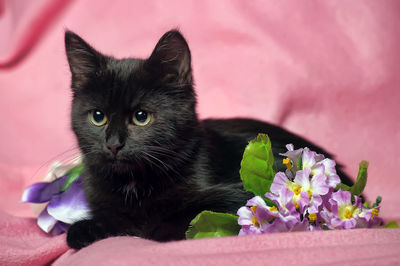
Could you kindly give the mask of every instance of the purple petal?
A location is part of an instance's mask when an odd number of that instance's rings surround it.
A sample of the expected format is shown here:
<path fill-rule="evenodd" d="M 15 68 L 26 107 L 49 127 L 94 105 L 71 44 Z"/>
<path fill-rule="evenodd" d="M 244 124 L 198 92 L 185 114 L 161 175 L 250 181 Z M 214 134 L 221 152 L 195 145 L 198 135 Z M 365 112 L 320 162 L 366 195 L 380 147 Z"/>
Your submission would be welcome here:
<path fill-rule="evenodd" d="M 259 196 L 256 196 L 254 197 L 247 202 L 246 206 L 255 206 L 263 208 L 267 208 L 267 206 L 264 200 Z"/>
<path fill-rule="evenodd" d="M 61 189 L 65 183 L 67 176 L 65 176 L 55 180 L 52 182 L 44 182 L 36 183 L 26 188 L 23 193 L 22 198 L 22 202 L 41 203 L 43 203 L 49 201 L 51 197 L 55 194 L 59 193 Z"/>
<path fill-rule="evenodd" d="M 311 171 L 309 168 L 305 168 L 307 169 L 297 171 L 296 176 L 294 180 L 295 183 L 301 186 L 303 190 L 308 191 L 310 187 L 310 180 L 309 176 Z"/>
<path fill-rule="evenodd" d="M 311 180 L 311 185 L 313 190 L 313 194 L 322 195 L 324 195 L 328 193 L 329 191 L 329 187 L 326 183 L 326 176 L 322 174 L 317 174 L 319 175 L 314 175 Z"/>
<path fill-rule="evenodd" d="M 52 236 L 61 235 L 59 234 L 66 233 L 68 231 L 69 225 L 66 224 L 61 222 L 57 222 L 52 231 L 51 232 Z"/>
<path fill-rule="evenodd" d="M 304 191 L 302 191 L 300 195 L 299 206 L 299 212 L 302 213 L 304 212 L 305 207 L 309 206 L 310 200 L 308 193 Z"/>
<path fill-rule="evenodd" d="M 286 147 L 288 151 L 294 151 L 294 145 L 292 144 L 287 144 Z"/>
<path fill-rule="evenodd" d="M 287 212 L 284 214 L 281 213 L 279 216 L 279 220 L 283 223 L 284 223 L 286 227 L 286 231 L 290 231 L 296 224 L 300 222 L 300 214 L 290 207 L 291 211 Z M 287 205 L 291 204 L 293 203 L 290 203 Z"/>
<path fill-rule="evenodd" d="M 311 212 L 318 212 L 318 208 L 322 203 L 322 197 L 318 195 L 314 195 L 312 198 L 312 203 L 310 208 L 312 208 L 312 210 L 316 210 Z"/>
<path fill-rule="evenodd" d="M 265 233 L 272 233 L 283 232 L 287 232 L 288 230 L 286 225 L 285 222 L 279 219 L 275 219 L 273 223 L 266 228 L 264 230 Z"/>
<path fill-rule="evenodd" d="M 332 194 L 332 199 L 337 202 L 337 205 L 343 205 L 345 204 L 352 205 L 351 202 L 351 193 L 348 191 L 344 191 L 340 190 Z M 332 205 L 332 202 L 331 203 Z"/>
<path fill-rule="evenodd" d="M 315 165 L 316 161 L 315 157 L 316 153 L 312 151 L 311 152 L 308 148 L 304 148 L 302 156 L 302 159 L 303 169 L 306 168 L 310 168 L 310 169 Z"/>
<path fill-rule="evenodd" d="M 249 231 L 249 227 L 245 226 L 247 227 L 243 226 L 241 230 L 239 232 L 238 236 L 243 236 L 250 235 Z"/>
<path fill-rule="evenodd" d="M 322 154 L 316 154 L 315 156 L 316 162 L 319 162 L 325 159 L 325 156 Z"/>
<path fill-rule="evenodd" d="M 47 233 L 48 233 L 53 229 L 57 222 L 58 221 L 47 212 L 47 209 L 44 209 L 40 214 L 38 218 L 37 223 L 40 228 Z"/>
<path fill-rule="evenodd" d="M 319 163 L 315 165 L 314 166 L 312 169 L 311 174 L 314 175 L 321 174 L 325 174 L 325 168 L 323 164 Z"/>
<path fill-rule="evenodd" d="M 244 225 L 253 225 L 253 224 L 251 220 L 252 218 L 252 213 L 250 209 L 246 207 L 242 207 L 237 211 L 237 215 L 239 216 L 238 220 L 238 224 L 243 226 Z"/>
<path fill-rule="evenodd" d="M 290 182 L 284 172 L 279 172 L 275 174 L 274 180 L 270 187 L 270 191 L 273 193 L 277 194 L 285 187 L 288 182 Z"/>
<path fill-rule="evenodd" d="M 347 220 L 344 220 L 343 227 L 345 229 L 351 229 L 355 227 L 356 225 L 356 219 L 352 218 L 351 218 Z"/>
<path fill-rule="evenodd" d="M 290 230 L 290 231 L 295 232 L 304 231 L 308 231 L 309 225 L 310 225 L 308 220 L 304 218 L 302 222 L 299 221 L 298 223 L 294 224 Z"/>
<path fill-rule="evenodd" d="M 365 220 L 365 221 L 369 221 L 372 215 L 371 211 L 372 209 L 371 210 L 367 210 L 362 212 L 359 214 L 359 218 Z"/>
<path fill-rule="evenodd" d="M 285 206 L 292 200 L 294 193 L 287 188 L 285 188 L 281 190 L 281 193 L 279 198 L 279 202 L 281 206 Z"/>
<path fill-rule="evenodd" d="M 49 214 L 58 220 L 68 224 L 71 224 L 77 221 L 91 217 L 90 216 L 90 210 L 86 200 L 80 179 L 71 184 L 69 188 L 64 192 L 56 195 L 52 197 L 47 208 Z"/>
<path fill-rule="evenodd" d="M 267 192 L 265 195 L 265 197 L 275 202 L 278 200 L 279 196 L 275 194 Z"/>
<path fill-rule="evenodd" d="M 299 157 L 303 151 L 303 149 L 300 149 L 294 150 L 294 148 L 293 144 L 287 144 L 286 147 L 288 150 L 288 151 L 284 153 L 280 153 L 280 155 L 285 156 L 292 160 L 293 163 L 296 164 L 298 160 Z"/>
<path fill-rule="evenodd" d="M 328 178 L 328 183 L 329 187 L 335 188 L 341 181 L 339 176 L 336 174 L 332 175 L 329 175 Z"/>
<path fill-rule="evenodd" d="M 336 162 L 333 160 L 327 158 L 320 162 L 324 165 L 325 171 L 325 175 L 330 175 L 337 174 L 335 166 L 336 166 Z"/>

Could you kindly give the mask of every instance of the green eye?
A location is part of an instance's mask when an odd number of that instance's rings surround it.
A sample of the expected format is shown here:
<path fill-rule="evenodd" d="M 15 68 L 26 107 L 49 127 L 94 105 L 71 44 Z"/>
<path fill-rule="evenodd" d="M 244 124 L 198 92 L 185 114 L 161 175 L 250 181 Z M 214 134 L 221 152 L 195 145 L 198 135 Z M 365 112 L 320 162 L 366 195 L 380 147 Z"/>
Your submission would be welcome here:
<path fill-rule="evenodd" d="M 102 111 L 98 110 L 91 110 L 93 111 L 89 112 L 89 118 L 92 124 L 99 127 L 104 125 L 106 124 L 108 120 L 106 116 Z"/>
<path fill-rule="evenodd" d="M 132 119 L 134 124 L 140 126 L 144 126 L 148 124 L 151 120 L 151 115 L 147 113 L 148 112 L 141 110 L 139 110 L 135 112 Z"/>

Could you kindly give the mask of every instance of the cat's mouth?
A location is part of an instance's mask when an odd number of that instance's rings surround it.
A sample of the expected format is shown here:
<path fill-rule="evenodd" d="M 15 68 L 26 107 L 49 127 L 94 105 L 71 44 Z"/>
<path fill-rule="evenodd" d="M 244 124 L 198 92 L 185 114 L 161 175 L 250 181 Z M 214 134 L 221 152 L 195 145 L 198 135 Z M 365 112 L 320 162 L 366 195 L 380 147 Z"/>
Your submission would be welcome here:
<path fill-rule="evenodd" d="M 134 171 L 137 167 L 137 163 L 134 161 L 127 158 L 117 156 L 113 158 L 106 158 L 104 164 L 109 167 L 113 172 L 122 173 L 130 172 Z"/>

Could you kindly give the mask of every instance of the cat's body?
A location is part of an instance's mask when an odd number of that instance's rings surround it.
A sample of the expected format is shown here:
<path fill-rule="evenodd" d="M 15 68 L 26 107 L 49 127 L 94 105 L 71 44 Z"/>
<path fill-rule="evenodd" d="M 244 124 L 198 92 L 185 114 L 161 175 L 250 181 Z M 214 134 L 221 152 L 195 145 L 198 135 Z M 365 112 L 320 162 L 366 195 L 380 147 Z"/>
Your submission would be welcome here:
<path fill-rule="evenodd" d="M 74 248 L 80 248 L 102 238 L 119 235 L 132 235 L 160 241 L 182 239 L 190 221 L 203 210 L 235 213 L 252 195 L 243 190 L 239 176 L 240 162 L 246 144 L 260 133 L 267 133 L 271 140 L 277 170 L 285 170 L 278 154 L 286 151 L 286 143 L 293 143 L 297 148 L 306 147 L 330 157 L 326 152 L 307 141 L 281 128 L 263 122 L 246 119 L 212 120 L 199 121 L 195 111 L 196 99 L 192 84 L 189 47 L 178 31 L 172 31 L 164 34 L 148 60 L 131 59 L 118 60 L 99 54 L 73 33 L 66 32 L 66 49 L 72 73 L 72 86 L 74 93 L 72 113 L 72 124 L 84 156 L 84 188 L 86 197 L 92 210 L 93 219 L 74 223 L 68 233 L 68 244 Z M 341 171 L 337 172 L 346 183 L 351 182 Z"/>

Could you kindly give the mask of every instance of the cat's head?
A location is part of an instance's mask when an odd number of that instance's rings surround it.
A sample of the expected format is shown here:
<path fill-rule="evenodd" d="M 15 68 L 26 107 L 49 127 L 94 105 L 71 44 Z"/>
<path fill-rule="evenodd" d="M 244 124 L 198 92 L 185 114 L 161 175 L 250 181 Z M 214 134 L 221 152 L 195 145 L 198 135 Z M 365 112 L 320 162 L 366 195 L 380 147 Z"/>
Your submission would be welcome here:
<path fill-rule="evenodd" d="M 195 109 L 196 99 L 192 84 L 191 57 L 189 48 L 183 36 L 175 29 L 164 34 L 156 45 L 149 58 L 145 59 L 116 59 L 112 57 L 103 55 L 93 48 L 77 35 L 67 30 L 65 36 L 66 51 L 72 76 L 72 90 L 73 94 L 72 113 L 72 128 L 76 135 L 86 163 L 93 169 L 97 169 L 105 174 L 133 175 L 151 169 L 156 169 L 161 173 L 169 173 L 174 163 L 179 162 L 179 157 L 186 153 L 185 147 L 190 144 L 190 138 L 196 128 L 197 120 Z"/>

